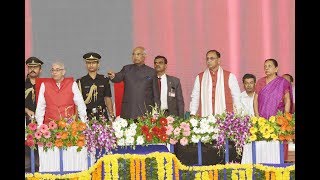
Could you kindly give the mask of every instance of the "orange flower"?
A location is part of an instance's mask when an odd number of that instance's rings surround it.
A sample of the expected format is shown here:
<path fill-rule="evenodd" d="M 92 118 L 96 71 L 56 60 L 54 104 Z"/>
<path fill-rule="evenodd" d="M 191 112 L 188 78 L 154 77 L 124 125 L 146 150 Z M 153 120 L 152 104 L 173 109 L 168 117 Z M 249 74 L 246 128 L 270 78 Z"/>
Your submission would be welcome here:
<path fill-rule="evenodd" d="M 277 118 L 276 122 L 280 125 L 282 125 L 284 123 L 285 119 L 283 116 L 277 116 Z"/>
<path fill-rule="evenodd" d="M 281 127 L 281 131 L 286 131 L 287 127 L 287 125 L 282 125 Z"/>
<path fill-rule="evenodd" d="M 279 135 L 279 140 L 282 141 L 286 139 L 284 135 Z"/>
<path fill-rule="evenodd" d="M 78 126 L 78 125 L 74 120 L 71 124 L 71 126 L 72 130 L 76 131 Z"/>
<path fill-rule="evenodd" d="M 287 112 L 286 111 L 285 116 L 288 121 L 291 121 L 292 119 L 292 114 Z"/>
<path fill-rule="evenodd" d="M 57 139 L 55 142 L 55 146 L 60 147 L 64 146 L 63 145 L 63 143 L 61 139 Z"/>
<path fill-rule="evenodd" d="M 84 140 L 78 140 L 77 142 L 77 146 L 82 147 L 84 146 Z"/>
<path fill-rule="evenodd" d="M 72 146 L 72 142 L 68 142 L 66 143 L 67 147 L 71 147 Z"/>
<path fill-rule="evenodd" d="M 86 128 L 86 124 L 82 122 L 81 121 L 78 125 L 78 130 L 81 131 L 85 130 Z"/>
<path fill-rule="evenodd" d="M 292 131 L 294 129 L 291 125 L 287 125 L 289 126 L 286 126 L 286 130 L 288 131 Z"/>
<path fill-rule="evenodd" d="M 85 139 L 85 135 L 84 134 L 80 134 L 78 137 L 79 140 L 84 140 Z"/>
<path fill-rule="evenodd" d="M 77 135 L 77 131 L 76 130 L 72 130 L 72 134 L 71 132 L 72 136 L 76 136 Z"/>
<path fill-rule="evenodd" d="M 68 137 L 68 132 L 62 132 L 61 139 L 67 139 Z"/>
<path fill-rule="evenodd" d="M 65 122 L 61 120 L 58 122 L 58 126 L 62 128 L 64 128 L 66 126 L 66 122 Z"/>

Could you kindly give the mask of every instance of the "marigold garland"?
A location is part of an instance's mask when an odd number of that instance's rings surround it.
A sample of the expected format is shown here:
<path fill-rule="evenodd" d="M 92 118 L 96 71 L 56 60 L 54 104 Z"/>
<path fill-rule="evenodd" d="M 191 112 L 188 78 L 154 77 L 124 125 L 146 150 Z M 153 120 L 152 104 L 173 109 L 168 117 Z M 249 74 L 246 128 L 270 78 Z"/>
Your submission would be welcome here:
<path fill-rule="evenodd" d="M 124 171 L 131 176 L 125 179 L 148 179 L 146 173 L 150 171 L 149 164 L 154 170 L 154 174 L 150 176 L 150 178 L 167 179 L 172 179 L 173 173 L 172 167 L 174 167 L 174 173 L 175 179 L 179 180 L 179 171 L 182 171 L 183 177 L 187 174 L 193 178 L 198 179 L 212 179 L 217 180 L 219 176 L 223 177 L 223 169 L 227 169 L 227 176 L 231 179 L 241 179 L 252 180 L 253 167 L 255 170 L 255 174 L 264 179 L 279 180 L 277 179 L 289 180 L 290 176 L 294 176 L 295 169 L 294 165 L 283 168 L 266 166 L 258 164 L 257 165 L 245 164 L 231 164 L 208 166 L 186 166 L 181 163 L 174 154 L 168 153 L 162 153 L 156 152 L 145 155 L 138 155 L 132 154 L 118 155 L 120 154 L 107 155 L 100 159 L 92 166 L 87 170 L 81 172 L 61 175 L 50 174 L 34 173 L 35 174 L 26 173 L 25 176 L 27 180 L 50 179 L 80 179 L 78 180 L 87 179 L 101 179 L 102 166 L 102 162 L 104 163 L 105 179 L 119 179 L 119 164 L 123 162 L 127 163 L 128 170 Z M 148 160 L 148 167 L 146 164 Z"/>
<path fill-rule="evenodd" d="M 142 157 L 141 160 L 141 180 L 146 180 L 146 171 L 145 158 Z"/>
<path fill-rule="evenodd" d="M 135 159 L 136 173 L 134 174 L 136 174 L 135 178 L 138 180 L 140 179 L 140 171 L 141 173 L 140 166 L 140 159 L 138 158 Z"/>

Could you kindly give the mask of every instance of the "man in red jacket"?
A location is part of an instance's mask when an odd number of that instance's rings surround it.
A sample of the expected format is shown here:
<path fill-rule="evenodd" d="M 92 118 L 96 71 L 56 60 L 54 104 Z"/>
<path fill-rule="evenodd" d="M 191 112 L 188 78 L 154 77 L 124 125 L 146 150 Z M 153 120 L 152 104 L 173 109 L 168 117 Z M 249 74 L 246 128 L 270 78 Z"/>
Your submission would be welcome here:
<path fill-rule="evenodd" d="M 39 127 L 41 124 L 48 124 L 52 120 L 58 120 L 66 117 L 70 117 L 76 113 L 76 106 L 80 119 L 84 122 L 88 121 L 87 120 L 86 105 L 75 81 L 71 78 L 65 78 L 64 76 L 66 72 L 64 64 L 57 62 L 52 64 L 51 74 L 52 78 L 47 81 L 43 82 L 40 87 L 35 117 Z"/>

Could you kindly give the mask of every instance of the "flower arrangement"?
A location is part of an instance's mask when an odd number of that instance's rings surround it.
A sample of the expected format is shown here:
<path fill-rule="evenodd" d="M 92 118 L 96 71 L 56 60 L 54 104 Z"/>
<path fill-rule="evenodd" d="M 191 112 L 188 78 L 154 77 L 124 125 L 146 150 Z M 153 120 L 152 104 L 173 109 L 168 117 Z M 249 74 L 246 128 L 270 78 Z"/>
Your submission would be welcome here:
<path fill-rule="evenodd" d="M 280 111 L 274 116 L 270 116 L 270 118 L 266 119 L 262 117 L 257 118 L 259 117 L 252 116 L 250 122 L 252 124 L 250 130 L 250 136 L 248 140 L 249 142 L 254 141 L 272 141 L 270 140 L 290 141 L 294 139 L 295 131 L 295 114 L 288 113 L 284 113 Z"/>
<path fill-rule="evenodd" d="M 95 111 L 94 114 L 90 117 L 92 117 L 88 122 L 88 126 L 86 130 L 84 132 L 87 143 L 88 152 L 93 153 L 91 154 L 99 153 L 95 156 L 98 157 L 102 156 L 103 151 L 108 154 L 111 153 L 111 150 L 116 148 L 117 144 L 116 143 L 117 139 L 114 135 L 114 131 L 112 127 L 111 126 L 111 121 L 108 121 L 104 115 L 103 116 L 102 108 L 98 108 L 96 113 Z"/>
<path fill-rule="evenodd" d="M 144 139 L 142 135 L 137 135 L 137 126 L 132 119 L 127 120 L 122 118 L 119 115 L 112 124 L 112 128 L 114 129 L 114 134 L 117 139 L 116 142 L 118 146 L 130 146 L 134 147 L 136 145 L 141 145 L 145 143 Z"/>
<path fill-rule="evenodd" d="M 292 141 L 294 138 L 295 140 L 295 114 L 288 113 L 284 113 L 280 111 L 279 111 L 275 117 L 277 125 L 280 126 L 279 136 L 279 140 L 284 141 Z"/>
<path fill-rule="evenodd" d="M 86 128 L 86 124 L 80 120 L 76 119 L 76 116 L 72 116 L 68 118 L 62 118 L 58 120 L 52 120 L 47 124 L 43 124 L 38 126 L 35 120 L 32 120 L 26 127 L 25 131 L 26 135 L 26 139 L 25 144 L 32 148 L 36 148 L 36 144 L 39 147 L 43 147 L 43 150 L 46 151 L 49 149 L 54 149 L 54 147 L 61 148 L 65 149 L 71 146 L 78 146 L 77 151 L 81 151 L 82 147 L 85 146 L 86 142 L 84 133 L 83 133 Z"/>
<path fill-rule="evenodd" d="M 168 137 L 169 141 L 169 143 L 174 145 L 175 144 L 178 142 L 183 146 L 189 144 L 191 135 L 191 126 L 189 121 L 179 117 L 172 116 L 168 116 L 166 119 L 168 120 L 168 123 L 166 127 L 167 129 L 166 133 Z"/>
<path fill-rule="evenodd" d="M 217 134 L 219 131 L 220 130 L 216 128 L 216 118 L 212 115 L 210 115 L 206 117 L 198 117 L 196 116 L 191 118 L 189 121 L 191 125 L 191 142 L 193 143 L 197 143 L 200 141 L 204 143 L 210 143 L 210 144 L 217 138 Z"/>
<path fill-rule="evenodd" d="M 216 148 L 220 149 L 224 148 L 225 140 L 227 139 L 232 141 L 235 142 L 235 145 L 237 153 L 240 154 L 242 153 L 242 147 L 246 144 L 246 140 L 249 136 L 249 130 L 251 126 L 250 123 L 250 116 L 248 115 L 242 115 L 238 113 L 234 112 L 225 112 L 221 114 L 217 114 L 216 116 L 217 122 L 216 120 L 217 128 L 219 129 L 218 133 L 217 142 L 215 146 Z"/>
<path fill-rule="evenodd" d="M 164 111 L 160 110 L 160 108 L 156 105 L 157 106 L 153 107 L 151 112 L 147 112 L 145 116 L 138 117 L 137 120 L 138 120 L 137 125 L 137 133 L 138 135 L 142 135 L 144 139 L 144 145 L 150 144 L 165 143 L 166 143 L 168 139 L 168 135 L 166 134 L 167 130 L 168 121 L 164 114 Z"/>

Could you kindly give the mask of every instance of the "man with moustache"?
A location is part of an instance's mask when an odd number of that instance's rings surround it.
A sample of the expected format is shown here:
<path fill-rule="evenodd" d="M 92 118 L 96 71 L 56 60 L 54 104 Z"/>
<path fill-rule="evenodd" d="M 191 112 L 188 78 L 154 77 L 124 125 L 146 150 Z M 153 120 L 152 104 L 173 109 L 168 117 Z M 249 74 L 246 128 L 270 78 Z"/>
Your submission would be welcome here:
<path fill-rule="evenodd" d="M 36 57 L 29 57 L 26 61 L 26 62 L 28 73 L 27 77 L 25 81 L 25 121 L 26 125 L 28 125 L 34 117 L 36 108 L 36 102 L 35 93 L 36 95 L 35 88 L 35 84 L 36 78 L 38 78 L 39 77 L 42 70 L 41 67 L 43 63 L 41 60 Z M 25 172 L 31 172 L 31 160 L 30 147 L 26 146 L 25 147 Z M 39 167 L 39 157 L 38 150 L 36 149 L 34 150 L 35 158 L 35 171 L 38 171 Z"/>
<path fill-rule="evenodd" d="M 245 74 L 242 79 L 245 91 L 243 91 L 240 95 L 240 100 L 242 107 L 242 113 L 245 115 L 254 116 L 253 102 L 254 98 L 255 91 L 256 77 L 252 74 Z"/>
<path fill-rule="evenodd" d="M 151 113 L 152 107 L 156 105 L 160 108 L 160 101 L 158 84 L 157 77 L 157 72 L 152 68 L 146 65 L 145 64 L 146 53 L 144 47 L 139 46 L 133 49 L 132 58 L 133 64 L 126 65 L 122 68 L 120 72 L 116 73 L 111 71 L 107 73 L 112 82 L 124 82 L 124 94 L 122 102 L 122 110 L 120 116 L 125 119 L 136 119 L 140 116 L 144 116 L 147 111 Z"/>
<path fill-rule="evenodd" d="M 113 110 L 113 105 L 110 85 L 109 80 L 102 75 L 97 73 L 100 66 L 100 61 L 101 57 L 98 53 L 90 52 L 83 55 L 83 59 L 85 60 L 86 66 L 88 73 L 86 76 L 84 76 L 77 80 L 77 83 L 82 95 L 87 108 L 87 114 L 90 120 L 94 115 L 97 119 L 99 114 L 99 109 L 101 109 L 102 113 L 106 119 L 113 121 L 115 117 Z"/>

